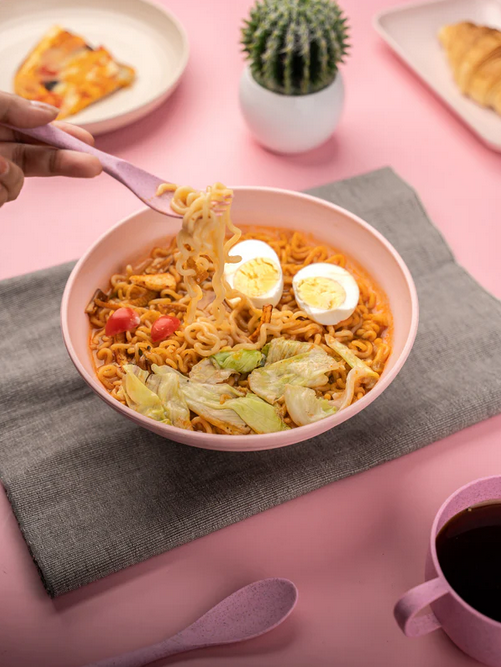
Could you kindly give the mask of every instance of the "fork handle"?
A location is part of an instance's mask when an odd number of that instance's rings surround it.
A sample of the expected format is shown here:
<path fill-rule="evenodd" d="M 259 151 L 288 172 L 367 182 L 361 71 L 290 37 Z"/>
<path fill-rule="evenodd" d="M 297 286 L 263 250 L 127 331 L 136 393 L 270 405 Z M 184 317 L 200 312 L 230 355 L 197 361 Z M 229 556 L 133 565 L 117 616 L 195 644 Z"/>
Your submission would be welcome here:
<path fill-rule="evenodd" d="M 89 154 L 97 157 L 100 161 L 104 171 L 112 176 L 121 180 L 121 175 L 119 171 L 119 167 L 124 161 L 103 151 L 97 149 L 76 138 L 60 129 L 50 124 L 33 128 L 20 128 L 6 124 L 2 125 L 16 132 L 29 136 L 42 142 L 60 149 L 67 149 Z"/>

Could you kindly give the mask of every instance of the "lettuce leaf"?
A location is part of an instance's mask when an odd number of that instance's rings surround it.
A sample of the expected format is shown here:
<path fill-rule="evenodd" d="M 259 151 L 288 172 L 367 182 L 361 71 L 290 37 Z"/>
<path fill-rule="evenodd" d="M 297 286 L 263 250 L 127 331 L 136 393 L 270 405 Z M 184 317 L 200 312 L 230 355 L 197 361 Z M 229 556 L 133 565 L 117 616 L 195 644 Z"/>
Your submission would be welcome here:
<path fill-rule="evenodd" d="M 189 409 L 205 419 L 211 424 L 230 434 L 243 434 L 249 432 L 249 428 L 235 411 L 225 406 L 225 401 L 234 398 L 238 398 L 244 395 L 242 391 L 227 384 L 215 384 L 201 383 L 190 380 L 180 372 L 166 365 L 164 366 L 152 365 L 152 371 L 159 376 L 175 375 L 179 378 L 180 387 Z"/>
<path fill-rule="evenodd" d="M 270 403 L 274 403 L 284 395 L 285 387 L 289 384 L 315 388 L 329 382 L 326 374 L 338 369 L 340 364 L 318 346 L 314 346 L 308 352 L 283 359 L 254 370 L 249 377 L 249 385 L 252 391 L 260 397 Z"/>
<path fill-rule="evenodd" d="M 240 373 L 249 373 L 257 367 L 261 365 L 264 360 L 264 355 L 258 350 L 243 350 L 229 351 L 222 351 L 212 356 L 211 359 L 214 359 L 220 369 L 230 369 L 233 371 Z"/>
<path fill-rule="evenodd" d="M 150 375 L 146 383 L 147 387 L 153 391 L 159 396 L 167 416 L 170 421 L 174 426 L 188 430 L 192 430 L 190 416 L 190 412 L 183 393 L 181 390 L 179 377 L 173 373 L 160 375 L 156 374 Z"/>
<path fill-rule="evenodd" d="M 175 374 L 178 378 L 181 384 L 182 383 L 188 382 L 188 378 L 183 374 L 167 365 L 160 366 L 152 363 L 151 369 L 154 374 L 159 375 Z"/>
<path fill-rule="evenodd" d="M 325 336 L 326 343 L 353 369 L 358 369 L 364 371 L 367 387 L 370 388 L 377 382 L 380 376 L 367 364 L 355 354 L 352 350 L 329 334 Z M 356 378 L 360 380 L 362 376 Z"/>
<path fill-rule="evenodd" d="M 134 364 L 128 364 L 123 366 L 123 370 L 127 373 L 133 374 L 137 377 L 144 383 L 145 383 L 149 375 L 149 372 L 140 368 L 140 367 Z"/>
<path fill-rule="evenodd" d="M 276 432 L 290 429 L 281 418 L 273 406 L 251 393 L 248 393 L 245 397 L 229 400 L 225 403 L 225 407 L 229 407 L 237 413 L 253 431 L 259 434 Z"/>
<path fill-rule="evenodd" d="M 171 423 L 166 413 L 163 405 L 158 395 L 146 386 L 145 381 L 148 376 L 148 372 L 141 369 L 137 366 L 129 364 L 124 366 L 125 375 L 122 380 L 122 384 L 127 404 L 131 408 L 143 415 L 162 422 Z"/>
<path fill-rule="evenodd" d="M 272 339 L 267 345 L 268 347 L 266 354 L 266 365 L 269 365 L 278 361 L 289 358 L 296 355 L 308 352 L 317 347 L 313 343 L 309 343 L 281 338 Z"/>
<path fill-rule="evenodd" d="M 193 366 L 189 374 L 190 380 L 203 383 L 214 384 L 227 381 L 226 380 L 237 371 L 225 367 L 221 368 L 210 358 L 205 358 Z"/>
<path fill-rule="evenodd" d="M 354 368 L 349 371 L 346 380 L 346 386 L 344 391 L 334 396 L 330 403 L 339 410 L 341 410 L 347 407 L 352 403 L 356 389 L 360 382 L 372 381 L 371 377 L 367 375 L 367 370 L 363 368 Z"/>
<path fill-rule="evenodd" d="M 302 387 L 298 385 L 287 385 L 284 394 L 287 410 L 290 416 L 296 425 L 301 426 L 312 423 L 325 418 L 335 413 L 338 410 L 328 400 L 317 396 L 314 390 L 307 387 Z"/>
<path fill-rule="evenodd" d="M 182 390 L 189 408 L 194 412 L 205 419 L 211 424 L 222 429 L 227 433 L 232 434 L 244 434 L 250 431 L 244 420 L 232 409 L 226 407 L 226 402 L 232 398 L 236 398 L 241 396 L 241 392 L 226 384 L 210 385 L 190 381 L 182 385 Z"/>

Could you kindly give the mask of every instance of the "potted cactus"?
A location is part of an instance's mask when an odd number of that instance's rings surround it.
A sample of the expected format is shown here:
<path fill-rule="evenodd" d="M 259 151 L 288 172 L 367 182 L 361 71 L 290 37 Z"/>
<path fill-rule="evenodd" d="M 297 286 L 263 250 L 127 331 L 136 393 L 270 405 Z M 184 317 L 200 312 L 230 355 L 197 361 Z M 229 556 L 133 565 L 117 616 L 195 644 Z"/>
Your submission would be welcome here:
<path fill-rule="evenodd" d="M 254 6 L 242 29 L 242 45 L 249 63 L 242 76 L 240 84 L 240 105 L 247 123 L 258 142 L 273 151 L 281 153 L 298 153 L 314 148 L 328 139 L 338 123 L 344 100 L 343 82 L 338 67 L 347 52 L 347 32 L 346 19 L 338 5 L 331 0 L 260 0 Z"/>

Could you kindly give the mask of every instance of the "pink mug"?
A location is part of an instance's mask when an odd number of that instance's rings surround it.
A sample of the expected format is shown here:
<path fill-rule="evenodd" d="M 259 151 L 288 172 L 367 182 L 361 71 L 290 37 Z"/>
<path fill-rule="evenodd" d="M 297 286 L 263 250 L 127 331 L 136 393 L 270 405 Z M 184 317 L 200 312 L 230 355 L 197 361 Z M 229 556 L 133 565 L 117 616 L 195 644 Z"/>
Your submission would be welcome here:
<path fill-rule="evenodd" d="M 473 505 L 487 501 L 501 499 L 501 476 L 493 476 L 474 481 L 459 489 L 447 499 L 439 510 L 433 523 L 425 573 L 426 582 L 405 593 L 395 606 L 394 613 L 396 620 L 404 634 L 409 637 L 419 637 L 439 628 L 443 629 L 453 642 L 464 652 L 479 661 L 491 667 L 501 667 L 501 623 L 491 619 L 473 608 L 461 598 L 447 582 L 439 564 L 436 549 L 436 537 L 443 526 L 455 515 Z M 422 610 L 430 604 L 432 611 L 425 615 L 416 616 Z"/>

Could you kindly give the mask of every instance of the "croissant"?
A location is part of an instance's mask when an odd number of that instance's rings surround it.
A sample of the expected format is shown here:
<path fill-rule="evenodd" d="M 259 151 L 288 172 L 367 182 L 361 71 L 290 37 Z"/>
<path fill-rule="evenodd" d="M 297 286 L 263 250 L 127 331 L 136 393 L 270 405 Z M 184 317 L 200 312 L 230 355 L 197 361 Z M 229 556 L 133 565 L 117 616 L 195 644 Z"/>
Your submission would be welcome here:
<path fill-rule="evenodd" d="M 445 50 L 455 80 L 462 93 L 468 96 L 484 107 L 492 108 L 501 115 L 501 31 L 467 22 L 462 22 L 457 24 L 445 26 L 439 31 L 439 39 Z"/>

